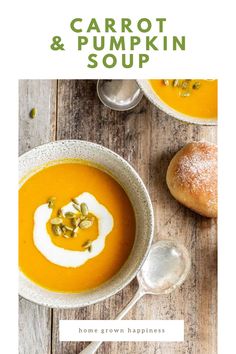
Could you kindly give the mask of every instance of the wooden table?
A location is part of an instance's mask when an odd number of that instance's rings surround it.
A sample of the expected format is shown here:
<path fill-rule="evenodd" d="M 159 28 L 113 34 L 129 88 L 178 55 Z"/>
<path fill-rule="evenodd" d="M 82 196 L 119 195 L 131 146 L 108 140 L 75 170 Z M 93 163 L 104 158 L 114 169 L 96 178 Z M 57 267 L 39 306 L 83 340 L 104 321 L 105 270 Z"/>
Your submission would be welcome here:
<path fill-rule="evenodd" d="M 199 216 L 181 205 L 169 194 L 165 181 L 166 170 L 172 155 L 187 142 L 194 140 L 216 141 L 216 127 L 197 126 L 184 124 L 170 117 L 158 109 L 144 98 L 135 109 L 125 112 L 115 112 L 103 106 L 96 96 L 96 81 L 64 80 L 22 80 L 19 84 L 20 112 L 20 145 L 19 150 L 21 154 L 38 145 L 57 139 L 80 139 L 92 141 L 103 145 L 115 151 L 131 163 L 141 176 L 149 191 L 155 212 L 155 240 L 171 238 L 181 242 L 191 251 L 192 263 L 192 272 L 182 287 L 170 295 L 158 297 L 146 296 L 127 314 L 126 319 L 185 319 L 185 342 L 179 343 L 137 342 L 106 342 L 100 348 L 97 354 L 115 354 L 119 353 L 144 354 L 216 354 L 216 348 L 216 238 L 216 221 Z M 137 285 L 136 279 L 122 291 L 103 302 L 84 308 L 69 310 L 56 310 L 37 305 L 20 298 L 19 311 L 19 353 L 24 354 L 71 354 L 78 353 L 88 344 L 73 342 L 59 342 L 58 327 L 60 319 L 113 319 L 116 315 L 127 303 L 135 292 Z M 38 108 L 38 116 L 34 119 L 29 119 L 29 112 L 33 106 Z"/>

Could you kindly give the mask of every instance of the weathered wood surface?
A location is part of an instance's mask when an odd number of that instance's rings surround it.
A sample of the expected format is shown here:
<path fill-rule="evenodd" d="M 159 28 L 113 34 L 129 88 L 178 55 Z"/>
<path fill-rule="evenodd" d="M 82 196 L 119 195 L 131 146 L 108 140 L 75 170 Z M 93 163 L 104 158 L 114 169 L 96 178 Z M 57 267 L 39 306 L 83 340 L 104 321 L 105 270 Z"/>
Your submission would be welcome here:
<path fill-rule="evenodd" d="M 20 153 L 44 142 L 56 139 L 81 139 L 96 142 L 108 147 L 118 153 L 130 162 L 140 174 L 150 193 L 154 208 L 156 225 L 155 240 L 169 238 L 173 238 L 185 244 L 192 254 L 192 272 L 183 286 L 170 295 L 160 297 L 146 296 L 131 310 L 125 319 L 185 319 L 185 343 L 129 342 L 103 343 L 97 354 L 133 353 L 138 354 L 216 354 L 216 221 L 199 216 L 179 204 L 170 196 L 165 183 L 165 176 L 168 163 L 175 152 L 186 143 L 193 140 L 201 140 L 216 141 L 216 127 L 195 126 L 184 124 L 168 116 L 156 108 L 144 98 L 136 108 L 129 112 L 118 112 L 112 111 L 102 105 L 96 97 L 96 81 L 62 80 L 57 82 L 53 81 L 20 81 Z M 112 319 L 131 298 L 137 287 L 135 279 L 128 287 L 109 299 L 98 304 L 75 310 L 51 310 L 30 303 L 21 298 L 19 315 L 20 331 L 20 354 L 77 354 L 85 347 L 86 343 L 58 342 L 58 325 L 60 319 Z M 28 118 L 28 112 L 34 105 L 39 109 L 39 116 L 33 121 Z"/>
<path fill-rule="evenodd" d="M 50 141 L 55 138 L 56 106 L 56 93 L 57 81 L 37 80 L 21 80 L 19 84 L 19 153 L 21 154 L 36 146 Z M 52 310 L 42 306 L 37 305 L 20 298 L 19 305 L 19 354 L 47 354 L 51 353 L 51 324 Z M 33 107 L 37 107 L 38 111 L 38 116 L 34 119 L 29 118 L 29 112 Z"/>

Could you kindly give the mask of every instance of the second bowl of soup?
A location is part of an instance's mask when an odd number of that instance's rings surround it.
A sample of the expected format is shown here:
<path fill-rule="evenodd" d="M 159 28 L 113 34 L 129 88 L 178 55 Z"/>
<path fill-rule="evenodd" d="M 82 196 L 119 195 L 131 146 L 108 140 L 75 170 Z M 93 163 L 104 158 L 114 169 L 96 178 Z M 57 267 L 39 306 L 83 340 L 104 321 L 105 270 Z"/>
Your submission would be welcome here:
<path fill-rule="evenodd" d="M 208 125 L 217 125 L 217 80 L 187 79 L 154 79 L 152 80 L 138 80 L 139 85 L 148 99 L 159 108 L 168 114 L 182 121 L 190 123 Z"/>

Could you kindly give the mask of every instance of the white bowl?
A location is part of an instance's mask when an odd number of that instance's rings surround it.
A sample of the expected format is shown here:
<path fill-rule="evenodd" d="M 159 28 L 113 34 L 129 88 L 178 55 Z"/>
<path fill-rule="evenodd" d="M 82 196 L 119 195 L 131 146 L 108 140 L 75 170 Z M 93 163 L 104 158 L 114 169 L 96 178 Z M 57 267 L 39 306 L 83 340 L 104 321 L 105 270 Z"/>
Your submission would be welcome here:
<path fill-rule="evenodd" d="M 81 160 L 89 161 L 93 164 L 102 166 L 106 172 L 112 175 L 121 185 L 127 194 L 132 204 L 135 213 L 136 223 L 136 235 L 134 244 L 130 255 L 127 260 L 118 273 L 107 282 L 96 288 L 85 292 L 77 293 L 61 293 L 50 291 L 41 287 L 34 283 L 20 271 L 19 290 L 19 294 L 26 299 L 45 306 L 65 308 L 80 307 L 89 305 L 105 299 L 121 290 L 124 287 L 134 278 L 141 267 L 147 255 L 151 245 L 154 228 L 154 221 L 152 205 L 146 187 L 137 173 L 128 162 L 118 155 L 105 147 L 90 142 L 77 140 L 62 140 L 39 146 L 22 155 L 19 160 L 20 180 L 38 170 L 44 165 L 59 160 L 77 158 Z"/>
<path fill-rule="evenodd" d="M 160 109 L 169 115 L 179 120 L 184 122 L 202 125 L 217 125 L 217 119 L 206 119 L 198 117 L 193 117 L 177 111 L 172 108 L 164 102 L 159 97 L 154 91 L 151 86 L 148 80 L 137 80 L 138 84 L 142 90 L 144 94 L 148 99 L 150 101 L 158 108 Z"/>

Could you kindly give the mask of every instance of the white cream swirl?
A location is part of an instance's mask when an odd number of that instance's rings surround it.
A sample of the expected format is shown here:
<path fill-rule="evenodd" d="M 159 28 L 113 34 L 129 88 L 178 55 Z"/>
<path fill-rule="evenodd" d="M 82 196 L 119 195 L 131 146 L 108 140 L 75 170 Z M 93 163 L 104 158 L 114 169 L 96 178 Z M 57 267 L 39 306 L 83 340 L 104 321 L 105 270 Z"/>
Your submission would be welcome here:
<path fill-rule="evenodd" d="M 86 203 L 91 213 L 97 217 L 98 221 L 98 238 L 92 242 L 92 247 L 91 252 L 87 251 L 80 251 L 68 250 L 57 246 L 53 243 L 49 234 L 48 234 L 46 225 L 50 218 L 53 210 L 49 208 L 47 204 L 40 205 L 36 210 L 34 216 L 34 226 L 33 237 L 34 243 L 37 248 L 50 262 L 63 267 L 78 267 L 82 265 L 90 259 L 95 257 L 101 253 L 105 246 L 105 242 L 106 238 L 113 228 L 114 223 L 113 221 L 113 217 L 106 208 L 106 207 L 99 203 L 92 194 L 85 192 L 76 197 L 79 203 Z M 62 208 L 63 212 L 74 211 L 74 209 L 71 202 Z"/>

